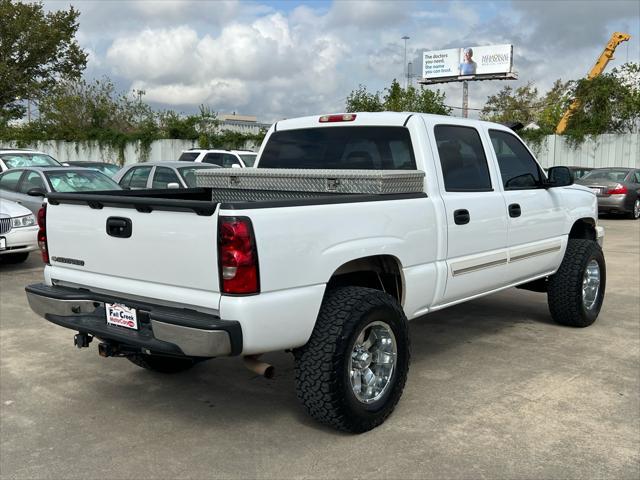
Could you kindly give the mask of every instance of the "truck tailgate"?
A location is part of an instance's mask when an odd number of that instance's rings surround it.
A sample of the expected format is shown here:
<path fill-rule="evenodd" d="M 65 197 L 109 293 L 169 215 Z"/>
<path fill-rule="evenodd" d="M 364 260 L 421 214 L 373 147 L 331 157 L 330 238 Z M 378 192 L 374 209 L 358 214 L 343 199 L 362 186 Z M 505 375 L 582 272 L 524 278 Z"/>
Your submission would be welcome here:
<path fill-rule="evenodd" d="M 65 280 L 64 270 L 68 270 L 70 278 L 78 278 L 74 271 L 83 272 L 83 278 L 91 278 L 91 273 L 102 278 L 113 277 L 113 290 L 118 291 L 118 279 L 131 280 L 168 287 L 178 287 L 218 293 L 219 289 L 217 252 L 217 215 L 199 215 L 191 211 L 170 211 L 155 209 L 149 212 L 143 212 L 133 208 L 119 208 L 106 205 L 101 208 L 92 208 L 86 204 L 61 203 L 47 205 L 47 236 L 50 259 L 57 278 Z M 112 217 L 129 220 L 131 225 L 131 235 L 127 238 L 110 235 L 107 231 L 107 220 Z M 179 299 L 166 299 L 173 302 Z"/>

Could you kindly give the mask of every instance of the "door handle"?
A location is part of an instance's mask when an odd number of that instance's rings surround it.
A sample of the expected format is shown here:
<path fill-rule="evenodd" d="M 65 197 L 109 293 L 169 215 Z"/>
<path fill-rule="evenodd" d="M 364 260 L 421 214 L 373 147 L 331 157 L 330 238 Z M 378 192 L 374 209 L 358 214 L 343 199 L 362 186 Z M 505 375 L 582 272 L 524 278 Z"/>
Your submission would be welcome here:
<path fill-rule="evenodd" d="M 514 204 L 510 204 L 508 208 L 510 217 L 515 218 L 521 216 L 521 208 L 519 204 L 515 203 Z"/>
<path fill-rule="evenodd" d="M 468 210 L 464 209 L 458 209 L 460 210 L 455 210 L 453 214 L 454 218 L 454 221 L 456 225 L 461 225 L 468 224 L 470 221 L 470 215 Z"/>
<path fill-rule="evenodd" d="M 119 217 L 108 217 L 106 224 L 106 233 L 110 236 L 120 238 L 127 238 L 131 237 L 132 233 L 132 223 L 129 218 Z"/>

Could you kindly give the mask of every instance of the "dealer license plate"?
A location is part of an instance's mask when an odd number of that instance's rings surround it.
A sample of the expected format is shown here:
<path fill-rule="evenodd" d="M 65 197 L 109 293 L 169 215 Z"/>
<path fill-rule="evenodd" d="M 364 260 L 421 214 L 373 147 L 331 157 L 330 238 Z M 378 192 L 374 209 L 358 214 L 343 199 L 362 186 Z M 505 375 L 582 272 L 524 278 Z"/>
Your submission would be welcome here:
<path fill-rule="evenodd" d="M 106 319 L 108 325 L 118 326 L 136 330 L 138 329 L 137 314 L 135 309 L 121 304 L 115 304 L 105 303 Z"/>
<path fill-rule="evenodd" d="M 5 250 L 6 248 L 6 238 L 2 237 L 0 237 L 0 250 Z"/>

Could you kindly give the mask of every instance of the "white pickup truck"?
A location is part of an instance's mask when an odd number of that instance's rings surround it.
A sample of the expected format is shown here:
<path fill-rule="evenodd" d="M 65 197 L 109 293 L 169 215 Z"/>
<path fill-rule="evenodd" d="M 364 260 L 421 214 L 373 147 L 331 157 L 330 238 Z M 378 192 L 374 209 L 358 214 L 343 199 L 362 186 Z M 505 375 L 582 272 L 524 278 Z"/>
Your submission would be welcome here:
<path fill-rule="evenodd" d="M 96 336 L 101 356 L 122 356 L 145 369 L 176 373 L 210 357 L 242 355 L 255 370 L 263 367 L 255 357 L 266 352 L 288 350 L 295 355 L 297 396 L 315 419 L 346 431 L 365 432 L 382 423 L 393 410 L 403 391 L 410 359 L 407 321 L 440 309 L 514 286 L 547 293 L 551 317 L 560 324 L 577 327 L 592 325 L 599 313 L 605 292 L 605 262 L 601 248 L 604 232 L 597 224 L 597 199 L 589 189 L 574 184 L 566 167 L 551 168 L 547 178 L 527 147 L 510 129 L 498 124 L 441 116 L 405 113 L 361 113 L 317 116 L 279 121 L 271 127 L 261 148 L 257 169 L 218 171 L 236 190 L 210 188 L 92 193 L 51 193 L 39 216 L 39 240 L 45 261 L 44 282 L 25 288 L 32 309 L 49 321 L 75 331 L 75 345 L 85 347 Z M 300 180 L 322 178 L 317 169 L 327 169 L 327 192 L 310 193 L 283 181 L 282 171 Z M 288 188 L 270 191 L 241 186 L 242 174 L 258 175 Z M 397 179 L 408 179 L 407 190 L 384 189 Z"/>

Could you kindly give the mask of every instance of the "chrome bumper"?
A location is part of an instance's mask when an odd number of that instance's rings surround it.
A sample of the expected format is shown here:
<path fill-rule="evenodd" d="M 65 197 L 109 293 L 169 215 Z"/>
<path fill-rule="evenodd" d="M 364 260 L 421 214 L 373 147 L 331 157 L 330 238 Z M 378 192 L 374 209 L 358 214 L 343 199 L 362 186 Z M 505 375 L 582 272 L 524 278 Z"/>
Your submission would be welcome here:
<path fill-rule="evenodd" d="M 600 226 L 596 226 L 596 240 L 598 244 L 603 248 L 605 233 L 604 227 Z"/>
<path fill-rule="evenodd" d="M 106 298 L 86 291 L 38 284 L 26 287 L 27 299 L 32 310 L 47 320 L 58 325 L 92 335 L 102 339 L 140 348 L 145 353 L 156 352 L 197 357 L 213 357 L 239 354 L 242 348 L 242 333 L 238 322 L 224 321 L 215 316 L 191 310 L 164 307 L 117 298 Z M 138 310 L 140 329 L 137 331 L 106 324 L 105 303 L 122 303 Z"/>

